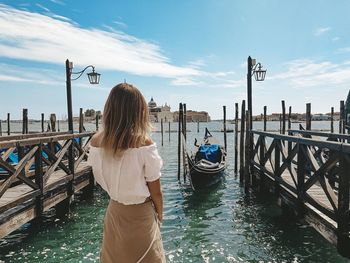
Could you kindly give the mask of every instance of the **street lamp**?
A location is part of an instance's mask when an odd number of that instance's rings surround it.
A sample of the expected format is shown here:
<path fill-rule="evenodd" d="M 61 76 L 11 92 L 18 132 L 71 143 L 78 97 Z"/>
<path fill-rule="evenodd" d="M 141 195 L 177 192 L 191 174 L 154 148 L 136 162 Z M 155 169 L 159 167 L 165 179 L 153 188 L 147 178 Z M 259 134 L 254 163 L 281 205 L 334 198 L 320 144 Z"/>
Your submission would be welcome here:
<path fill-rule="evenodd" d="M 71 85 L 71 81 L 73 81 L 79 79 L 82 75 L 88 68 L 92 68 L 92 72 L 87 74 L 90 84 L 99 84 L 100 78 L 100 74 L 96 72 L 95 71 L 95 67 L 91 65 L 90 65 L 86 67 L 81 71 L 77 72 L 73 72 L 73 63 L 71 62 L 67 59 L 66 62 L 66 82 L 67 98 L 68 120 L 68 128 L 69 132 L 74 133 L 73 123 L 72 102 Z M 69 158 L 69 168 L 72 174 L 74 174 L 74 170 L 73 149 L 73 145 L 70 145 L 68 152 Z M 72 75 L 76 75 L 78 76 L 72 79 Z"/>
<path fill-rule="evenodd" d="M 73 133 L 74 132 L 73 127 L 73 121 L 72 104 L 71 85 L 71 81 L 73 81 L 79 79 L 82 75 L 88 68 L 92 68 L 92 72 L 87 74 L 90 84 L 99 84 L 100 78 L 100 74 L 96 72 L 95 71 L 95 67 L 91 65 L 90 65 L 86 67 L 82 70 L 78 72 L 73 72 L 73 63 L 71 62 L 67 59 L 66 62 L 66 78 L 67 98 L 68 118 L 68 130 Z M 73 78 L 72 79 L 72 75 L 77 75 L 77 77 Z"/>
<path fill-rule="evenodd" d="M 254 75 L 256 81 L 264 81 L 266 73 L 266 72 L 267 71 L 262 69 L 262 64 L 260 63 L 256 63 L 256 59 L 253 59 L 249 56 L 247 60 L 247 89 L 248 105 L 249 117 L 248 115 L 250 127 L 251 130 L 253 126 L 252 123 L 252 75 Z"/>

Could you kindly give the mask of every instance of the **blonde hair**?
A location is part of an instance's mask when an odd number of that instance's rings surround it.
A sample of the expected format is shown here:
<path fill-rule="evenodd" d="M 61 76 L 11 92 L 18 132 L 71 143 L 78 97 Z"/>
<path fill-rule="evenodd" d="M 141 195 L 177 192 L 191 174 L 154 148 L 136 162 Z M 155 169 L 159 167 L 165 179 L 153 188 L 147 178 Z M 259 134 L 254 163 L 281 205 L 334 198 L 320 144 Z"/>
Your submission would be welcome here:
<path fill-rule="evenodd" d="M 113 154 L 117 155 L 129 148 L 136 148 L 145 145 L 146 141 L 150 140 L 149 135 L 150 127 L 148 110 L 148 106 L 143 96 L 139 90 L 131 84 L 125 83 L 120 83 L 112 89 L 105 104 L 103 115 L 103 124 L 104 128 L 102 134 L 101 147 L 112 152 Z"/>

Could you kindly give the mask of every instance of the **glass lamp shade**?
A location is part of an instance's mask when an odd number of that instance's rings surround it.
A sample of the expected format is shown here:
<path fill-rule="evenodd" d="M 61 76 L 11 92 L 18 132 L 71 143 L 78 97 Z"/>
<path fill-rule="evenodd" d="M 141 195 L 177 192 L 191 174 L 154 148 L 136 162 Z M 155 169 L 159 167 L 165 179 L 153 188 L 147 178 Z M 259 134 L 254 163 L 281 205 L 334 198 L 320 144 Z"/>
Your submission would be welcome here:
<path fill-rule="evenodd" d="M 260 67 L 258 70 L 254 71 L 255 80 L 258 81 L 264 81 L 266 73 L 266 70 L 262 70 Z"/>
<path fill-rule="evenodd" d="M 88 77 L 90 84 L 99 84 L 100 79 L 100 75 L 102 75 L 98 73 L 94 71 L 91 73 L 86 74 L 88 75 Z"/>

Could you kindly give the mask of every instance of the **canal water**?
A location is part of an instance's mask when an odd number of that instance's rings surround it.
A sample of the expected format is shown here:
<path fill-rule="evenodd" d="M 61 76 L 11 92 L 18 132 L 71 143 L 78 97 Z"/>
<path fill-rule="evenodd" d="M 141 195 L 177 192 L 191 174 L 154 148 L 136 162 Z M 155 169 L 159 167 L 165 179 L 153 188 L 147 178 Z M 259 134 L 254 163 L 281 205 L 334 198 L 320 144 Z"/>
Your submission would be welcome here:
<path fill-rule="evenodd" d="M 228 133 L 228 157 L 229 163 L 225 180 L 213 189 L 194 193 L 187 184 L 179 183 L 177 179 L 177 132 L 170 133 L 170 143 L 166 132 L 164 136 L 164 147 L 161 146 L 161 137 L 159 132 L 154 132 L 153 136 L 164 162 L 161 181 L 164 194 L 164 220 L 161 231 L 168 262 L 301 262 L 349 262 L 337 253 L 336 249 L 312 228 L 302 223 L 293 221 L 289 218 L 283 215 L 274 198 L 270 196 L 253 195 L 246 197 L 233 170 L 233 133 Z M 53 211 L 40 222 L 28 224 L 5 239 L 0 240 L 0 262 L 98 262 L 102 233 L 102 222 L 108 202 L 108 198 L 102 190 L 96 190 L 92 199 L 82 200 L 78 197 L 72 206 L 70 215 L 64 219 L 56 218 Z M 202 138 L 205 126 L 212 130 L 213 135 L 223 142 L 223 133 L 219 132 L 223 125 L 218 122 L 200 123 L 200 133 L 197 133 L 197 123 L 188 123 L 188 147 L 192 148 L 194 138 Z M 313 129 L 329 129 L 329 122 L 313 122 Z M 279 123 L 269 123 L 268 129 L 278 129 Z M 177 122 L 170 125 L 173 131 L 177 130 Z M 261 128 L 261 123 L 256 123 L 255 128 Z M 86 128 L 93 129 L 92 124 Z M 168 130 L 167 124 L 164 131 Z M 229 128 L 234 127 L 230 123 Z"/>

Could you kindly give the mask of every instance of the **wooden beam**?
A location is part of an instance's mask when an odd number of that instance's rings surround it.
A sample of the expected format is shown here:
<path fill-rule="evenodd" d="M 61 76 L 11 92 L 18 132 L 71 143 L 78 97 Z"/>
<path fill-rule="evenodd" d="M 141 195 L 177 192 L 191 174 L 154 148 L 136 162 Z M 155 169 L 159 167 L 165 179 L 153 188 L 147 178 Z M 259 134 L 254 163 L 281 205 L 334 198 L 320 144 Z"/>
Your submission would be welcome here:
<path fill-rule="evenodd" d="M 234 154 L 235 158 L 234 163 L 234 173 L 237 174 L 238 170 L 238 146 L 238 125 L 239 111 L 239 107 L 238 103 L 235 103 L 235 122 L 234 139 Z"/>

